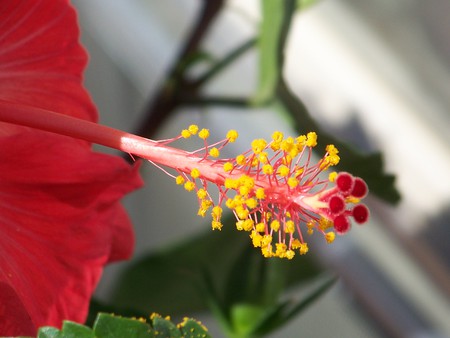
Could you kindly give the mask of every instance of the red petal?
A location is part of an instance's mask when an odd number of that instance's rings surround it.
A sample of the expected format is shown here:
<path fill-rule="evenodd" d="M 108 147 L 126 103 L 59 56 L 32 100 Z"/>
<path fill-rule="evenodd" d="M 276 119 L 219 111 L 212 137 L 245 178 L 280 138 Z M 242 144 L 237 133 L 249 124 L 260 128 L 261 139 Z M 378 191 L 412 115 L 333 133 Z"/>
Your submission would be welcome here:
<path fill-rule="evenodd" d="M 93 121 L 97 120 L 96 110 L 88 94 L 82 86 L 82 74 L 87 62 L 87 54 L 79 43 L 79 30 L 76 19 L 76 13 L 66 0 L 19 0 L 17 1 L 1 1 L 0 6 L 0 99 L 29 105 Z"/>
<path fill-rule="evenodd" d="M 89 300 L 101 274 L 103 266 L 109 261 L 126 258 L 131 254 L 133 239 L 131 225 L 119 202 L 124 195 L 141 185 L 136 166 L 132 167 L 119 158 L 91 152 L 74 140 L 66 137 L 40 132 L 27 132 L 0 139 L 0 152 L 4 159 L 0 164 L 0 225 L 2 229 L 0 240 L 0 304 L 7 298 L 18 315 L 25 309 L 27 316 L 20 318 L 20 323 L 31 319 L 36 328 L 42 325 L 60 326 L 62 319 L 84 322 L 86 316 Z M 21 331 L 5 332 L 3 317 L 0 317 L 1 335 L 32 335 L 36 333 L 25 326 Z"/>

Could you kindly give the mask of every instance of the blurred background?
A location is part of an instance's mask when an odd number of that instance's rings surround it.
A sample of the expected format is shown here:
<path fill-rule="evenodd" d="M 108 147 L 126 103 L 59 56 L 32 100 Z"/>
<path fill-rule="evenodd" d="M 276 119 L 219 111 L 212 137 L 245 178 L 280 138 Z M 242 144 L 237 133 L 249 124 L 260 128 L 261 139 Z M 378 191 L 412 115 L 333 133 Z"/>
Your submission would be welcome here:
<path fill-rule="evenodd" d="M 312 252 L 326 268 L 336 272 L 340 281 L 308 310 L 275 333 L 272 337 L 450 337 L 450 84 L 450 2 L 446 0 L 421 1 L 417 0 L 323 0 L 295 14 L 285 53 L 286 61 L 283 72 L 289 86 L 303 101 L 316 121 L 326 130 L 365 152 L 382 151 L 385 171 L 396 176 L 396 187 L 403 198 L 396 206 L 369 195 L 368 204 L 372 212 L 370 223 L 354 229 L 329 247 L 317 242 Z M 151 100 L 160 89 L 177 58 L 198 17 L 204 2 L 199 0 L 132 0 L 126 1 L 90 0 L 72 0 L 79 13 L 83 42 L 91 55 L 85 83 L 98 107 L 102 124 L 136 133 Z M 134 222 L 136 234 L 136 257 L 180 241 L 208 227 L 208 223 L 196 216 L 197 202 L 190 194 L 179 189 L 170 178 L 148 163 L 141 169 L 147 186 L 126 199 L 125 203 Z M 243 111 L 240 107 L 209 106 L 205 107 L 181 107 L 151 135 L 156 139 L 173 137 L 189 124 L 196 123 L 211 130 L 211 134 L 220 140 L 231 127 L 240 131 L 240 148 L 245 150 L 254 137 L 269 137 L 275 129 L 296 136 L 290 119 L 271 107 Z M 231 0 L 226 2 L 202 41 L 202 48 L 216 59 L 257 34 L 261 15 L 257 0 Z M 250 97 L 255 91 L 258 81 L 258 56 L 256 50 L 250 50 L 207 85 L 206 93 L 211 96 Z M 97 298 L 107 300 L 116 276 L 127 263 L 109 267 L 97 292 Z M 200 313 L 188 314 L 204 321 L 214 337 L 221 337 L 219 329 L 210 315 Z M 193 74 L 202 70 L 202 64 L 192 69 Z"/>

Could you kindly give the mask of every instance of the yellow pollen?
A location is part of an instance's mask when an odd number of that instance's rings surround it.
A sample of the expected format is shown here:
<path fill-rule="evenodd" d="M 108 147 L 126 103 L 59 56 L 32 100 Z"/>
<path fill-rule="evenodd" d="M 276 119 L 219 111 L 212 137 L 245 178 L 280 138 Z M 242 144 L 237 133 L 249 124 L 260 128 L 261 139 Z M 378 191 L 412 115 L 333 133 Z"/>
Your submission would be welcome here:
<path fill-rule="evenodd" d="M 307 243 L 303 243 L 300 245 L 300 249 L 299 251 L 301 255 L 302 255 L 306 254 L 309 250 Z"/>
<path fill-rule="evenodd" d="M 273 167 L 269 164 L 265 164 L 264 166 L 263 164 L 262 170 L 264 174 L 269 175 L 273 174 Z"/>
<path fill-rule="evenodd" d="M 292 188 L 293 188 L 297 187 L 299 183 L 297 179 L 293 177 L 290 177 L 288 180 L 288 185 Z"/>
<path fill-rule="evenodd" d="M 221 222 L 219 221 L 215 221 L 214 219 L 211 223 L 212 225 L 212 229 L 215 230 L 219 230 L 219 231 L 221 230 L 223 226 Z"/>
<path fill-rule="evenodd" d="M 195 183 L 190 181 L 189 181 L 185 183 L 184 186 L 185 190 L 190 191 L 194 190 L 195 188 Z"/>
<path fill-rule="evenodd" d="M 350 196 L 346 198 L 345 201 L 347 203 L 351 203 L 356 204 L 360 202 L 360 199 L 352 196 Z"/>
<path fill-rule="evenodd" d="M 246 161 L 246 157 L 243 155 L 241 154 L 237 156 L 236 159 L 236 163 L 240 165 L 245 165 Z"/>
<path fill-rule="evenodd" d="M 188 127 L 189 132 L 193 135 L 196 135 L 199 129 L 199 127 L 197 125 L 193 124 Z"/>
<path fill-rule="evenodd" d="M 198 134 L 198 137 L 205 140 L 206 139 L 208 138 L 210 134 L 208 129 L 203 128 L 203 129 L 200 130 Z"/>
<path fill-rule="evenodd" d="M 335 233 L 333 232 L 329 232 L 325 234 L 325 238 L 328 244 L 329 243 L 333 243 L 335 239 Z"/>
<path fill-rule="evenodd" d="M 329 155 L 337 155 L 339 152 L 337 148 L 332 144 L 330 144 L 326 146 L 326 151 L 327 151 Z"/>
<path fill-rule="evenodd" d="M 210 156 L 215 158 L 219 157 L 220 153 L 220 151 L 215 147 L 214 147 L 210 149 L 209 154 Z"/>
<path fill-rule="evenodd" d="M 192 178 L 196 179 L 200 177 L 200 171 L 196 168 L 192 169 L 192 170 L 190 174 Z"/>
<path fill-rule="evenodd" d="M 177 185 L 181 185 L 185 183 L 185 180 L 183 176 L 180 175 L 175 178 L 176 182 Z"/>
<path fill-rule="evenodd" d="M 257 232 L 264 232 L 265 230 L 265 224 L 260 222 L 261 223 L 257 223 L 255 227 Z"/>
<path fill-rule="evenodd" d="M 300 248 L 302 244 L 299 239 L 294 239 L 291 244 L 291 248 L 295 250 L 295 249 L 299 249 Z"/>
<path fill-rule="evenodd" d="M 268 235 L 263 235 L 262 244 L 262 246 L 268 246 L 272 241 L 272 236 Z"/>
<path fill-rule="evenodd" d="M 188 131 L 190 130 L 185 129 L 181 131 L 181 136 L 186 139 L 191 137 L 192 134 Z"/>
<path fill-rule="evenodd" d="M 251 146 L 254 153 L 257 154 L 261 153 L 265 148 L 267 144 L 267 142 L 263 139 L 256 139 L 252 141 Z"/>
<path fill-rule="evenodd" d="M 279 230 L 280 226 L 280 222 L 277 220 L 273 220 L 270 225 L 271 229 L 276 232 L 277 231 Z"/>
<path fill-rule="evenodd" d="M 199 199 L 203 199 L 206 198 L 207 194 L 206 190 L 202 188 L 197 191 L 197 195 Z"/>
<path fill-rule="evenodd" d="M 295 252 L 292 250 L 287 250 L 285 254 L 285 257 L 290 260 L 293 259 L 294 255 L 295 257 Z"/>
<path fill-rule="evenodd" d="M 234 167 L 232 163 L 230 162 L 226 162 L 223 166 L 224 171 L 226 172 L 230 172 L 233 168 Z"/>
<path fill-rule="evenodd" d="M 328 177 L 329 181 L 331 182 L 335 182 L 335 181 L 337 177 L 337 172 L 333 171 L 335 172 L 331 172 Z"/>
<path fill-rule="evenodd" d="M 310 132 L 307 134 L 306 145 L 306 146 L 311 147 L 315 147 L 317 144 L 317 134 L 314 132 Z"/>
<path fill-rule="evenodd" d="M 285 227 L 285 231 L 286 233 L 293 234 L 295 231 L 295 223 L 291 220 L 290 220 L 286 222 Z"/>
<path fill-rule="evenodd" d="M 267 164 L 268 162 L 268 156 L 267 152 L 261 152 L 258 156 L 259 162 L 263 164 Z"/>
<path fill-rule="evenodd" d="M 245 203 L 246 204 L 248 208 L 253 209 L 257 207 L 258 205 L 258 204 L 257 200 L 253 198 L 250 198 L 246 200 Z"/>
<path fill-rule="evenodd" d="M 290 169 L 284 165 L 282 165 L 278 168 L 277 172 L 281 177 L 285 177 L 289 175 Z"/>
<path fill-rule="evenodd" d="M 229 130 L 226 136 L 226 137 L 230 143 L 235 142 L 238 137 L 238 132 L 235 130 Z"/>
<path fill-rule="evenodd" d="M 259 188 L 257 189 L 255 194 L 257 199 L 265 199 L 266 195 L 265 197 L 265 193 L 264 188 Z"/>
<path fill-rule="evenodd" d="M 272 135 L 272 140 L 276 142 L 280 142 L 282 141 L 284 136 L 282 132 L 278 131 L 275 131 Z"/>

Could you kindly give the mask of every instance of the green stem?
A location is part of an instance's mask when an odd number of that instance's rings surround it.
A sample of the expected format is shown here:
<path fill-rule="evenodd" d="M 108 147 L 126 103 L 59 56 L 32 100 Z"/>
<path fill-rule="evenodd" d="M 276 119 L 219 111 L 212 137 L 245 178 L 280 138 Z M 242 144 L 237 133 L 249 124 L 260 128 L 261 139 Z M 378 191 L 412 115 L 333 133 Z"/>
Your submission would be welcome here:
<path fill-rule="evenodd" d="M 246 41 L 235 49 L 222 59 L 216 63 L 202 75 L 192 82 L 191 85 L 197 88 L 199 88 L 224 69 L 230 64 L 250 49 L 255 46 L 256 42 L 257 42 L 257 38 L 252 38 Z"/>

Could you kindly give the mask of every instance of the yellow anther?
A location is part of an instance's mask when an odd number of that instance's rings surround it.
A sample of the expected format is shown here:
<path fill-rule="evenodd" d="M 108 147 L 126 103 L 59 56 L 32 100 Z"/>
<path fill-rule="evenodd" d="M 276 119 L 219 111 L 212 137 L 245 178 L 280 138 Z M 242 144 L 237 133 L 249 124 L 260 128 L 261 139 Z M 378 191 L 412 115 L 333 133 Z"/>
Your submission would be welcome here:
<path fill-rule="evenodd" d="M 268 235 L 263 235 L 262 244 L 264 246 L 268 246 L 272 241 L 272 236 Z"/>
<path fill-rule="evenodd" d="M 189 181 L 185 183 L 184 186 L 185 190 L 190 191 L 194 190 L 195 188 L 195 183 L 190 181 Z"/>
<path fill-rule="evenodd" d="M 261 153 L 265 148 L 267 144 L 267 142 L 263 139 L 256 139 L 252 141 L 251 146 L 254 153 L 257 154 Z"/>
<path fill-rule="evenodd" d="M 215 220 L 219 220 L 221 218 L 223 210 L 222 209 L 220 206 L 214 206 L 212 210 L 212 214 L 211 214 L 212 216 Z"/>
<path fill-rule="evenodd" d="M 193 168 L 195 169 L 192 169 L 190 174 L 192 178 L 196 179 L 200 177 L 200 172 L 197 168 Z"/>
<path fill-rule="evenodd" d="M 273 174 L 273 169 L 272 165 L 268 164 L 264 164 L 262 168 L 262 172 L 267 175 L 269 175 Z"/>
<path fill-rule="evenodd" d="M 202 188 L 198 190 L 197 193 L 198 198 L 202 200 L 205 198 L 206 198 L 207 194 L 207 191 L 204 189 Z"/>
<path fill-rule="evenodd" d="M 239 183 L 241 186 L 245 186 L 249 188 L 253 188 L 254 186 L 254 179 L 252 177 L 245 175 L 243 175 L 239 177 Z"/>
<path fill-rule="evenodd" d="M 198 125 L 193 124 L 188 127 L 189 132 L 193 135 L 196 135 L 199 129 Z"/>
<path fill-rule="evenodd" d="M 281 150 L 285 151 L 286 152 L 290 152 L 294 146 L 294 139 L 291 137 L 289 137 L 287 138 L 281 142 L 280 146 Z"/>
<path fill-rule="evenodd" d="M 331 182 L 335 182 L 336 179 L 338 174 L 336 173 L 338 172 L 333 171 L 335 172 L 331 172 L 328 177 L 329 181 Z"/>
<path fill-rule="evenodd" d="M 230 178 L 226 178 L 224 182 L 224 186 L 228 189 L 237 189 L 238 185 L 238 181 L 234 179 Z"/>
<path fill-rule="evenodd" d="M 293 234 L 295 231 L 295 223 L 291 220 L 290 220 L 285 223 L 285 232 L 291 234 Z"/>
<path fill-rule="evenodd" d="M 226 162 L 223 166 L 224 171 L 226 172 L 230 172 L 234 167 L 232 163 L 230 162 Z"/>
<path fill-rule="evenodd" d="M 261 152 L 258 156 L 259 162 L 263 164 L 269 163 L 268 162 L 268 156 L 267 152 Z"/>
<path fill-rule="evenodd" d="M 276 232 L 277 231 L 279 230 L 280 226 L 280 222 L 277 220 L 273 220 L 270 224 L 271 229 Z"/>
<path fill-rule="evenodd" d="M 327 151 L 329 155 L 337 155 L 339 152 L 337 148 L 332 144 L 330 144 L 326 146 L 326 151 Z"/>
<path fill-rule="evenodd" d="M 317 144 L 317 134 L 314 132 L 310 132 L 307 134 L 306 145 L 306 146 L 311 147 L 315 147 Z"/>
<path fill-rule="evenodd" d="M 305 135 L 301 135 L 296 138 L 296 141 L 299 146 L 303 146 L 307 144 L 306 143 L 307 137 Z"/>
<path fill-rule="evenodd" d="M 272 246 L 270 245 L 266 245 L 268 246 L 263 246 L 262 245 L 261 250 L 263 257 L 268 258 L 272 257 L 273 255 L 272 250 Z"/>
<path fill-rule="evenodd" d="M 242 220 L 247 219 L 249 215 L 249 211 L 241 206 L 236 206 L 235 211 L 238 218 Z"/>
<path fill-rule="evenodd" d="M 263 236 L 256 231 L 252 231 L 250 237 L 252 240 L 252 244 L 253 242 L 254 247 L 261 247 Z"/>
<path fill-rule="evenodd" d="M 229 130 L 227 133 L 226 137 L 230 143 L 235 142 L 238 137 L 238 132 L 235 130 Z"/>
<path fill-rule="evenodd" d="M 234 200 L 230 198 L 226 200 L 225 205 L 230 209 L 234 209 L 236 206 L 236 204 Z"/>
<path fill-rule="evenodd" d="M 287 182 L 290 187 L 293 188 L 294 188 L 298 186 L 299 182 L 296 178 L 292 177 L 291 176 L 288 180 L 288 182 Z"/>
<path fill-rule="evenodd" d="M 306 254 L 309 250 L 307 243 L 302 243 L 300 246 L 300 247 L 299 251 L 301 255 L 302 255 Z"/>
<path fill-rule="evenodd" d="M 246 197 L 244 196 L 246 196 L 250 193 L 251 189 L 252 188 L 248 188 L 250 187 L 243 185 L 245 186 L 240 186 L 239 189 L 239 195 Z"/>
<path fill-rule="evenodd" d="M 328 244 L 329 243 L 333 243 L 335 239 L 335 233 L 333 232 L 329 232 L 325 234 L 325 238 Z"/>
<path fill-rule="evenodd" d="M 285 177 L 289 175 L 290 171 L 290 169 L 284 165 L 280 165 L 282 166 L 279 166 L 277 170 L 277 174 L 281 176 L 281 177 Z"/>
<path fill-rule="evenodd" d="M 250 198 L 246 200 L 245 203 L 246 204 L 248 208 L 253 209 L 257 207 L 258 205 L 258 204 L 257 200 L 253 198 Z"/>
<path fill-rule="evenodd" d="M 265 224 L 261 222 L 259 223 L 257 223 L 255 227 L 256 231 L 259 232 L 264 232 L 265 230 Z"/>
<path fill-rule="evenodd" d="M 212 229 L 215 230 L 221 230 L 223 226 L 221 222 L 219 221 L 217 221 L 213 220 L 212 223 Z"/>
<path fill-rule="evenodd" d="M 283 258 L 285 254 L 287 249 L 287 245 L 283 243 L 277 243 L 275 244 L 276 250 L 275 255 L 278 257 Z"/>
<path fill-rule="evenodd" d="M 179 185 L 181 185 L 185 183 L 185 180 L 183 176 L 182 175 L 178 175 L 175 179 L 176 180 L 176 184 Z"/>
<path fill-rule="evenodd" d="M 220 151 L 215 147 L 214 147 L 210 149 L 209 154 L 210 156 L 215 158 L 219 157 L 220 153 Z"/>
<path fill-rule="evenodd" d="M 280 142 L 282 141 L 284 136 L 282 132 L 278 131 L 275 131 L 272 135 L 272 140 L 275 142 Z"/>
<path fill-rule="evenodd" d="M 251 231 L 253 229 L 254 225 L 254 221 L 251 219 L 247 219 L 243 221 L 242 227 L 244 231 Z"/>
<path fill-rule="evenodd" d="M 238 231 L 242 231 L 243 229 L 244 221 L 242 220 L 240 220 L 236 222 L 236 228 Z"/>
<path fill-rule="evenodd" d="M 331 227 L 333 227 L 333 222 L 330 220 L 323 217 L 320 219 L 319 220 L 319 227 L 321 230 L 325 230 Z"/>
<path fill-rule="evenodd" d="M 244 155 L 240 154 L 241 155 L 236 156 L 236 163 L 240 165 L 245 165 L 246 161 L 246 157 Z"/>
<path fill-rule="evenodd" d="M 258 188 L 256 191 L 255 195 L 257 199 L 264 199 L 266 197 L 265 194 L 264 188 Z"/>
<path fill-rule="evenodd" d="M 201 129 L 198 133 L 198 137 L 205 140 L 206 139 L 208 138 L 210 134 L 208 129 L 202 128 L 204 129 Z"/>
<path fill-rule="evenodd" d="M 285 257 L 290 260 L 293 259 L 294 255 L 295 257 L 295 252 L 292 250 L 287 250 L 285 254 Z"/>
<path fill-rule="evenodd" d="M 181 131 L 181 136 L 186 139 L 191 137 L 192 134 L 188 131 L 190 130 L 185 129 Z"/>
<path fill-rule="evenodd" d="M 291 244 L 291 248 L 295 250 L 295 249 L 299 249 L 301 247 L 301 243 L 299 239 L 294 239 Z"/>

